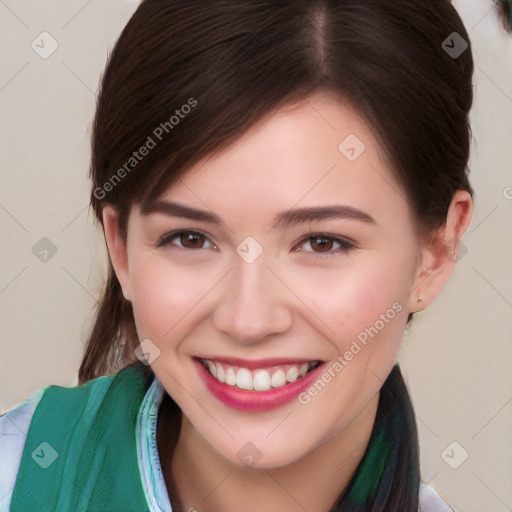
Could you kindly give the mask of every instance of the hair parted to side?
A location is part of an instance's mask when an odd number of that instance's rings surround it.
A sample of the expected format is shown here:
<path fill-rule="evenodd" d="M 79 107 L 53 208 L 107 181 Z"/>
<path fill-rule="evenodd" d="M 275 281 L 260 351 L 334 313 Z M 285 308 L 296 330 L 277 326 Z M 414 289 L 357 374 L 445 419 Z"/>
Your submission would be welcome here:
<path fill-rule="evenodd" d="M 473 98 L 472 80 L 473 62 L 470 40 L 462 21 L 449 0 L 265 0 L 143 0 L 115 43 L 102 78 L 92 133 L 91 205 L 100 224 L 104 205 L 112 205 L 119 213 L 121 235 L 126 236 L 128 214 L 133 203 L 143 206 L 153 200 L 203 157 L 218 153 L 283 106 L 300 101 L 313 92 L 325 91 L 354 107 L 370 126 L 409 202 L 420 237 L 427 237 L 443 225 L 454 192 L 461 189 L 473 194 L 467 175 L 471 133 L 468 117 Z M 133 350 L 139 345 L 130 302 L 124 300 L 118 280 L 109 261 L 108 276 L 79 372 L 79 383 L 114 372 L 137 360 Z M 455 59 L 442 48 L 443 41 L 456 31 L 470 46 Z M 414 428 L 411 455 L 403 466 L 417 468 L 416 432 Z M 154 142 L 144 157 L 132 162 L 133 152 L 148 144 L 148 136 Z M 409 399 L 403 382 L 396 387 L 402 400 Z"/>

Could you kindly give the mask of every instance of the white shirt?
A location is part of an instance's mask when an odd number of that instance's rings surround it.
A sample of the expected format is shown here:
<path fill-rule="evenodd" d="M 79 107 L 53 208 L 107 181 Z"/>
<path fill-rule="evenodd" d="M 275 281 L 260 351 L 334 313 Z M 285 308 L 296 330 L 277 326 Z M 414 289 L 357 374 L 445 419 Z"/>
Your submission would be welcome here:
<path fill-rule="evenodd" d="M 170 503 L 159 459 L 156 438 L 156 433 L 158 410 L 165 393 L 163 386 L 155 375 L 154 380 L 146 392 L 138 413 L 136 427 L 136 436 L 137 456 L 142 485 L 150 512 L 173 512 Z M 40 389 L 14 408 L 0 416 L 0 512 L 8 512 L 13 490 L 21 459 L 26 438 L 32 417 L 36 407 L 43 395 L 45 389 Z M 456 512 L 429 486 L 422 483 L 420 487 L 419 498 L 419 512 Z"/>

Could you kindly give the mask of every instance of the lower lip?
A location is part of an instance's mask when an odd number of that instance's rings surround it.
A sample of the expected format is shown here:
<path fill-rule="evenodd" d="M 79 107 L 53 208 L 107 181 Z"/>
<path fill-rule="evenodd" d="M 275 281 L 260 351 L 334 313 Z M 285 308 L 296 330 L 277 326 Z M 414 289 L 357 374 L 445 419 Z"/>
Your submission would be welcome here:
<path fill-rule="evenodd" d="M 285 386 L 265 391 L 254 391 L 244 390 L 221 382 L 214 378 L 199 360 L 193 359 L 200 377 L 205 384 L 208 390 L 217 398 L 227 406 L 240 410 L 258 412 L 268 411 L 279 407 L 291 401 L 304 391 L 317 379 L 317 375 L 322 371 L 325 363 L 323 363 L 300 379 L 292 383 L 286 384 Z"/>

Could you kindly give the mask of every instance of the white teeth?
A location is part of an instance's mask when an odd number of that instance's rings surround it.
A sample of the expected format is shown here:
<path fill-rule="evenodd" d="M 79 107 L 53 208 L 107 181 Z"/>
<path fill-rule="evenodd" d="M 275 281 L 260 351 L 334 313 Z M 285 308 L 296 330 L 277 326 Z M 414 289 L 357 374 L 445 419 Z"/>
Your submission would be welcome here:
<path fill-rule="evenodd" d="M 253 380 L 254 380 L 253 384 L 254 390 L 263 391 L 271 389 L 271 378 L 269 372 L 266 370 L 260 369 L 262 370 L 256 370 L 254 374 Z"/>
<path fill-rule="evenodd" d="M 225 373 L 225 382 L 230 385 L 232 386 L 236 386 L 237 384 L 237 377 L 235 373 L 234 368 L 230 367 L 228 367 Z"/>
<path fill-rule="evenodd" d="M 214 377 L 217 377 L 217 373 L 216 364 L 211 361 L 207 360 L 209 361 L 206 361 L 210 371 Z"/>
<path fill-rule="evenodd" d="M 221 382 L 225 382 L 225 373 L 222 364 L 217 362 L 216 365 L 217 373 L 216 378 Z"/>
<path fill-rule="evenodd" d="M 286 375 L 288 383 L 289 382 L 294 382 L 297 380 L 298 376 L 298 370 L 297 366 L 293 366 L 287 371 Z"/>
<path fill-rule="evenodd" d="M 313 362 L 292 365 L 287 364 L 282 367 L 273 367 L 268 369 L 258 369 L 252 371 L 246 368 L 239 368 L 208 360 L 202 360 L 211 375 L 220 382 L 246 390 L 266 391 L 275 388 L 279 388 L 284 386 L 289 383 L 292 383 L 305 376 L 308 371 L 315 367 L 317 363 Z"/>
<path fill-rule="evenodd" d="M 253 390 L 253 378 L 251 373 L 249 369 L 243 368 L 239 368 L 237 375 L 237 387 L 248 390 Z"/>
<path fill-rule="evenodd" d="M 286 383 L 286 375 L 284 371 L 285 370 L 280 369 L 272 376 L 271 380 L 271 384 L 273 388 L 283 387 Z"/>

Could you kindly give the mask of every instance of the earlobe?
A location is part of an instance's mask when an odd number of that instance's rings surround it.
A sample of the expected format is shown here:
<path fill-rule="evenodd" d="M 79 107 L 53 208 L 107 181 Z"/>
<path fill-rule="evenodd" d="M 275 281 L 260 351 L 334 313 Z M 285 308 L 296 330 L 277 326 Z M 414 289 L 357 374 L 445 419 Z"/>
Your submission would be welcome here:
<path fill-rule="evenodd" d="M 127 256 L 126 243 L 119 231 L 118 218 L 118 213 L 116 209 L 109 205 L 105 205 L 102 212 L 104 233 L 110 260 L 122 289 L 124 298 L 128 300 L 130 296 L 129 287 L 129 281 L 128 260 Z"/>
<path fill-rule="evenodd" d="M 455 264 L 466 251 L 465 246 L 461 244 L 462 238 L 471 220 L 473 209 L 473 201 L 469 192 L 462 190 L 457 190 L 453 197 L 448 210 L 445 225 L 438 229 L 426 246 L 422 248 L 421 263 L 418 268 L 418 273 L 409 294 L 409 312 L 417 312 L 426 309 L 429 305 L 441 291 L 451 275 Z"/>

